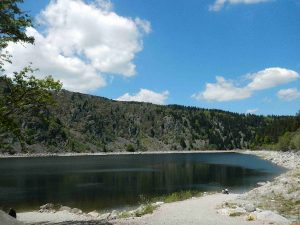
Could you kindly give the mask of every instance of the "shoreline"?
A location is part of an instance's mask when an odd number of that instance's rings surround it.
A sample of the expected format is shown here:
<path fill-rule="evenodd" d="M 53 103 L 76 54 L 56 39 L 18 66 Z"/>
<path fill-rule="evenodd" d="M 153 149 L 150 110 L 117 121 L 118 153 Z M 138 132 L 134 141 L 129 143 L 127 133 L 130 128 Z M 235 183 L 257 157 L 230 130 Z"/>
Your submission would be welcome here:
<path fill-rule="evenodd" d="M 19 213 L 21 221 L 29 223 L 38 223 L 46 220 L 51 224 L 68 225 L 73 223 L 67 221 L 97 221 L 101 224 L 127 225 L 136 224 L 151 224 L 151 221 L 155 221 L 159 218 L 163 220 L 165 218 L 160 218 L 161 214 L 167 217 L 173 215 L 165 215 L 165 211 L 177 209 L 178 205 L 182 208 L 183 204 L 187 208 L 192 206 L 197 201 L 202 204 L 204 209 L 212 197 L 216 202 L 215 207 L 222 207 L 218 209 L 214 209 L 215 214 L 213 214 L 217 219 L 221 215 L 228 225 L 241 224 L 248 224 L 249 221 L 246 222 L 245 215 L 246 215 L 245 208 L 248 204 L 258 209 L 252 213 L 248 213 L 247 216 L 251 215 L 256 221 L 251 221 L 249 224 L 265 224 L 261 222 L 267 220 L 272 220 L 274 224 L 288 224 L 286 218 L 282 217 L 283 213 L 278 213 L 276 208 L 272 208 L 269 212 L 268 207 L 262 210 L 256 206 L 258 203 L 252 200 L 254 192 L 255 200 L 259 198 L 265 199 L 264 193 L 267 191 L 271 192 L 278 189 L 284 189 L 282 184 L 286 185 L 290 182 L 298 182 L 294 175 L 295 173 L 300 175 L 300 152 L 282 152 L 264 151 L 237 150 L 233 151 L 197 151 L 163 152 L 156 152 L 130 153 L 126 152 L 122 153 L 94 154 L 59 155 L 63 156 L 102 155 L 124 155 L 147 154 L 194 153 L 211 153 L 234 152 L 255 155 L 263 159 L 268 160 L 280 166 L 287 168 L 288 171 L 271 180 L 266 182 L 260 186 L 250 190 L 242 194 L 231 194 L 228 196 L 217 193 L 217 194 L 206 195 L 203 197 L 192 197 L 191 199 L 170 203 L 160 203 L 156 210 L 152 214 L 148 214 L 140 217 L 131 216 L 135 214 L 130 214 L 129 218 L 121 218 L 122 212 L 112 211 L 111 213 L 101 214 L 95 211 L 88 213 L 72 213 L 69 211 L 62 211 L 43 213 L 37 211 L 31 212 Z M 242 216 L 238 216 L 232 220 L 230 213 L 242 213 Z M 289 222 L 300 222 L 300 219 L 291 216 Z M 268 201 L 273 202 L 272 195 Z M 227 206 L 235 205 L 236 209 Z M 268 214 L 261 218 L 263 213 Z M 38 157 L 48 157 L 46 156 L 35 156 Z M 33 156 L 24 156 L 28 158 Z M 190 217 L 196 216 L 191 214 Z M 212 209 L 209 213 L 213 213 Z M 255 222 L 260 221 L 259 223 Z M 300 186 L 299 191 L 300 194 Z"/>
<path fill-rule="evenodd" d="M 193 150 L 189 151 L 152 151 L 132 152 L 109 152 L 103 153 L 105 152 L 87 153 L 32 153 L 34 154 L 26 153 L 18 153 L 13 155 L 5 154 L 0 154 L 0 159 L 5 158 L 30 158 L 51 157 L 67 157 L 88 156 L 107 156 L 128 155 L 138 155 L 159 154 L 183 154 L 190 153 L 194 154 L 199 153 L 241 153 L 246 150 Z"/>

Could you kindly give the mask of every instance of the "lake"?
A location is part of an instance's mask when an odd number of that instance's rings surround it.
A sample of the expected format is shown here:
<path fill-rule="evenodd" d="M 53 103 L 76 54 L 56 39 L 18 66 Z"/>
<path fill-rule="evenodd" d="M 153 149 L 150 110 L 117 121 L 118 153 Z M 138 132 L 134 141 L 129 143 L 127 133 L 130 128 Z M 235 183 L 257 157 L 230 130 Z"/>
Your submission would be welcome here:
<path fill-rule="evenodd" d="M 183 190 L 212 191 L 219 191 L 225 187 L 236 192 L 244 192 L 256 186 L 257 182 L 270 180 L 284 171 L 284 169 L 255 156 L 230 152 L 228 153 L 192 153 L 158 154 L 115 155 L 97 156 L 48 157 L 26 158 L 12 158 L 0 159 L 0 205 L 12 207 L 20 211 L 38 209 L 40 205 L 51 202 L 81 209 L 87 212 L 95 209 L 100 210 L 107 210 L 133 206 L 139 202 L 141 196 L 152 197 Z"/>

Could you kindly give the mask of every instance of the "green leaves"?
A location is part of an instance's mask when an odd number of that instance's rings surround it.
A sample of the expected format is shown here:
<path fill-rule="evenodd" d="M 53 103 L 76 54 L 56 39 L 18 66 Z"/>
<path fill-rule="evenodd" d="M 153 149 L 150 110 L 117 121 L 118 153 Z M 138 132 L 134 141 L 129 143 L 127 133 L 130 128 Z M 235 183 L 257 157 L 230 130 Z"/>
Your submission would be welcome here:
<path fill-rule="evenodd" d="M 33 72 L 37 71 L 31 68 L 33 67 L 29 66 L 23 69 L 19 72 L 15 72 L 12 78 L 5 76 L 0 77 L 0 125 L 2 129 L 15 135 L 23 146 L 21 148 L 25 148 L 24 134 L 25 130 L 23 124 L 27 117 L 35 117 L 40 119 L 43 117 L 47 116 L 48 107 L 54 105 L 53 93 L 59 91 L 63 85 L 58 81 L 56 81 L 50 76 L 43 79 L 38 79 L 33 76 Z"/>
<path fill-rule="evenodd" d="M 15 42 L 21 41 L 31 43 L 33 44 L 35 38 L 28 36 L 25 32 L 26 28 L 32 26 L 32 20 L 29 15 L 22 11 L 18 6 L 19 3 L 23 3 L 23 0 L 2 0 L 0 6 L 0 49 L 5 48 L 10 41 Z"/>

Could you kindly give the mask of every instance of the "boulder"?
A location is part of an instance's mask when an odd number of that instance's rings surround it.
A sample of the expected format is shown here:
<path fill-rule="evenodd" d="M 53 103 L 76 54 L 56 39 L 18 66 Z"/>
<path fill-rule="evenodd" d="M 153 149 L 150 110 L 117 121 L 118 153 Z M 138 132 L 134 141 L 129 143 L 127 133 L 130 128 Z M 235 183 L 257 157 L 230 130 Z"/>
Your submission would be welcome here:
<path fill-rule="evenodd" d="M 254 212 L 256 209 L 254 205 L 250 203 L 249 203 L 247 204 L 246 204 L 244 208 L 245 208 L 246 212 Z"/>
<path fill-rule="evenodd" d="M 116 210 L 113 210 L 110 214 L 107 219 L 108 219 L 112 220 L 117 219 L 118 215 L 118 214 Z"/>
<path fill-rule="evenodd" d="M 8 213 L 8 214 L 14 218 L 17 218 L 17 215 L 15 210 L 11 208 Z"/>
<path fill-rule="evenodd" d="M 70 213 L 77 214 L 77 215 L 82 214 L 82 210 L 81 210 L 77 208 L 72 208 L 70 211 Z"/>
<path fill-rule="evenodd" d="M 271 211 L 261 211 L 263 212 L 258 212 L 255 214 L 258 220 L 259 220 L 271 223 L 280 224 L 287 225 L 285 224 L 290 224 L 290 221 L 284 217 L 277 214 Z"/>
<path fill-rule="evenodd" d="M 103 220 L 107 220 L 109 217 L 111 213 L 107 213 L 99 215 L 98 219 Z"/>
<path fill-rule="evenodd" d="M 47 203 L 47 204 L 40 206 L 40 208 L 39 212 L 55 212 L 54 206 L 55 205 L 51 203 Z"/>
<path fill-rule="evenodd" d="M 88 215 L 94 218 L 100 217 L 99 216 L 100 214 L 96 211 L 91 211 L 93 212 L 89 212 Z"/>
<path fill-rule="evenodd" d="M 262 186 L 266 185 L 266 182 L 258 182 L 257 184 L 258 186 Z"/>
<path fill-rule="evenodd" d="M 154 205 L 152 206 L 160 206 L 165 203 L 163 202 L 156 202 L 152 204 Z"/>
<path fill-rule="evenodd" d="M 59 210 L 60 211 L 66 211 L 70 212 L 71 210 L 71 208 L 67 206 L 61 206 Z"/>

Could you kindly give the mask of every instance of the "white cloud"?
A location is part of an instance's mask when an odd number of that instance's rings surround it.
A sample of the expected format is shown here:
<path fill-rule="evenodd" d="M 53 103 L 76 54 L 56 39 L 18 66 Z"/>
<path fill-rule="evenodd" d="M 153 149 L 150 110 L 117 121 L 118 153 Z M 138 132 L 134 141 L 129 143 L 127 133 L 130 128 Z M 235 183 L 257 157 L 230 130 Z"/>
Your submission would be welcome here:
<path fill-rule="evenodd" d="M 246 112 L 246 114 L 255 114 L 259 111 L 256 107 L 256 109 L 248 109 Z"/>
<path fill-rule="evenodd" d="M 214 4 L 209 6 L 209 10 L 212 11 L 217 11 L 221 10 L 224 6 L 226 4 L 234 4 L 232 5 L 241 4 L 254 4 L 266 2 L 270 1 L 272 0 L 215 0 Z"/>
<path fill-rule="evenodd" d="M 250 81 L 246 86 L 240 87 L 234 84 L 234 82 L 227 80 L 223 77 L 216 77 L 216 83 L 207 83 L 204 91 L 199 93 L 194 94 L 191 96 L 197 100 L 216 101 L 220 102 L 238 100 L 249 98 L 253 93 L 255 91 L 272 88 L 279 85 L 294 81 L 300 78 L 300 76 L 297 72 L 283 68 L 274 67 L 276 68 L 267 68 L 261 71 L 251 74 L 246 75 Z"/>
<path fill-rule="evenodd" d="M 142 28 L 144 32 L 148 34 L 149 33 L 151 32 L 151 25 L 149 21 L 140 19 L 141 18 L 136 18 L 135 21 L 136 25 L 140 26 L 140 28 Z"/>
<path fill-rule="evenodd" d="M 273 68 L 268 68 L 266 69 L 253 74 L 248 75 L 248 78 L 252 80 L 248 85 L 248 87 L 252 90 L 261 90 L 277 86 L 278 85 L 288 83 L 295 80 L 300 78 L 300 76 L 297 72 L 283 68 L 280 68 L 277 67 Z"/>
<path fill-rule="evenodd" d="M 279 98 L 285 101 L 290 101 L 298 99 L 300 99 L 300 91 L 298 89 L 294 88 L 290 88 L 288 89 L 283 89 L 279 90 L 277 94 L 278 98 Z"/>
<path fill-rule="evenodd" d="M 167 91 L 161 92 L 163 93 L 159 93 L 146 89 L 140 89 L 140 91 L 139 92 L 132 95 L 131 95 L 128 93 L 126 93 L 115 100 L 122 101 L 130 101 L 143 102 L 147 102 L 161 105 L 166 104 L 166 101 L 169 96 L 169 92 Z"/>
<path fill-rule="evenodd" d="M 222 77 L 216 77 L 217 82 L 215 83 L 207 83 L 206 86 L 205 91 L 193 95 L 191 96 L 197 100 L 217 101 L 221 102 L 226 101 L 238 100 L 250 97 L 251 94 L 249 90 L 242 88 L 237 87 L 232 83 L 234 82 L 229 81 Z"/>
<path fill-rule="evenodd" d="M 38 21 L 44 25 L 45 29 L 40 32 L 33 28 L 27 28 L 26 33 L 35 37 L 35 45 L 9 43 L 7 49 L 13 57 L 13 64 L 6 64 L 5 68 L 8 74 L 18 70 L 32 61 L 34 67 L 40 68 L 40 72 L 36 75 L 41 76 L 50 74 L 63 82 L 64 88 L 75 91 L 86 92 L 105 86 L 106 82 L 104 78 L 104 73 L 117 74 L 128 77 L 135 75 L 136 71 L 133 61 L 137 52 L 142 51 L 143 45 L 142 41 L 143 35 L 151 31 L 151 27 L 149 22 L 139 18 L 135 19 L 123 17 L 111 11 L 113 7 L 110 1 L 106 0 L 97 0 L 89 4 L 86 3 L 82 0 L 52 0 L 46 8 L 38 17 Z"/>

